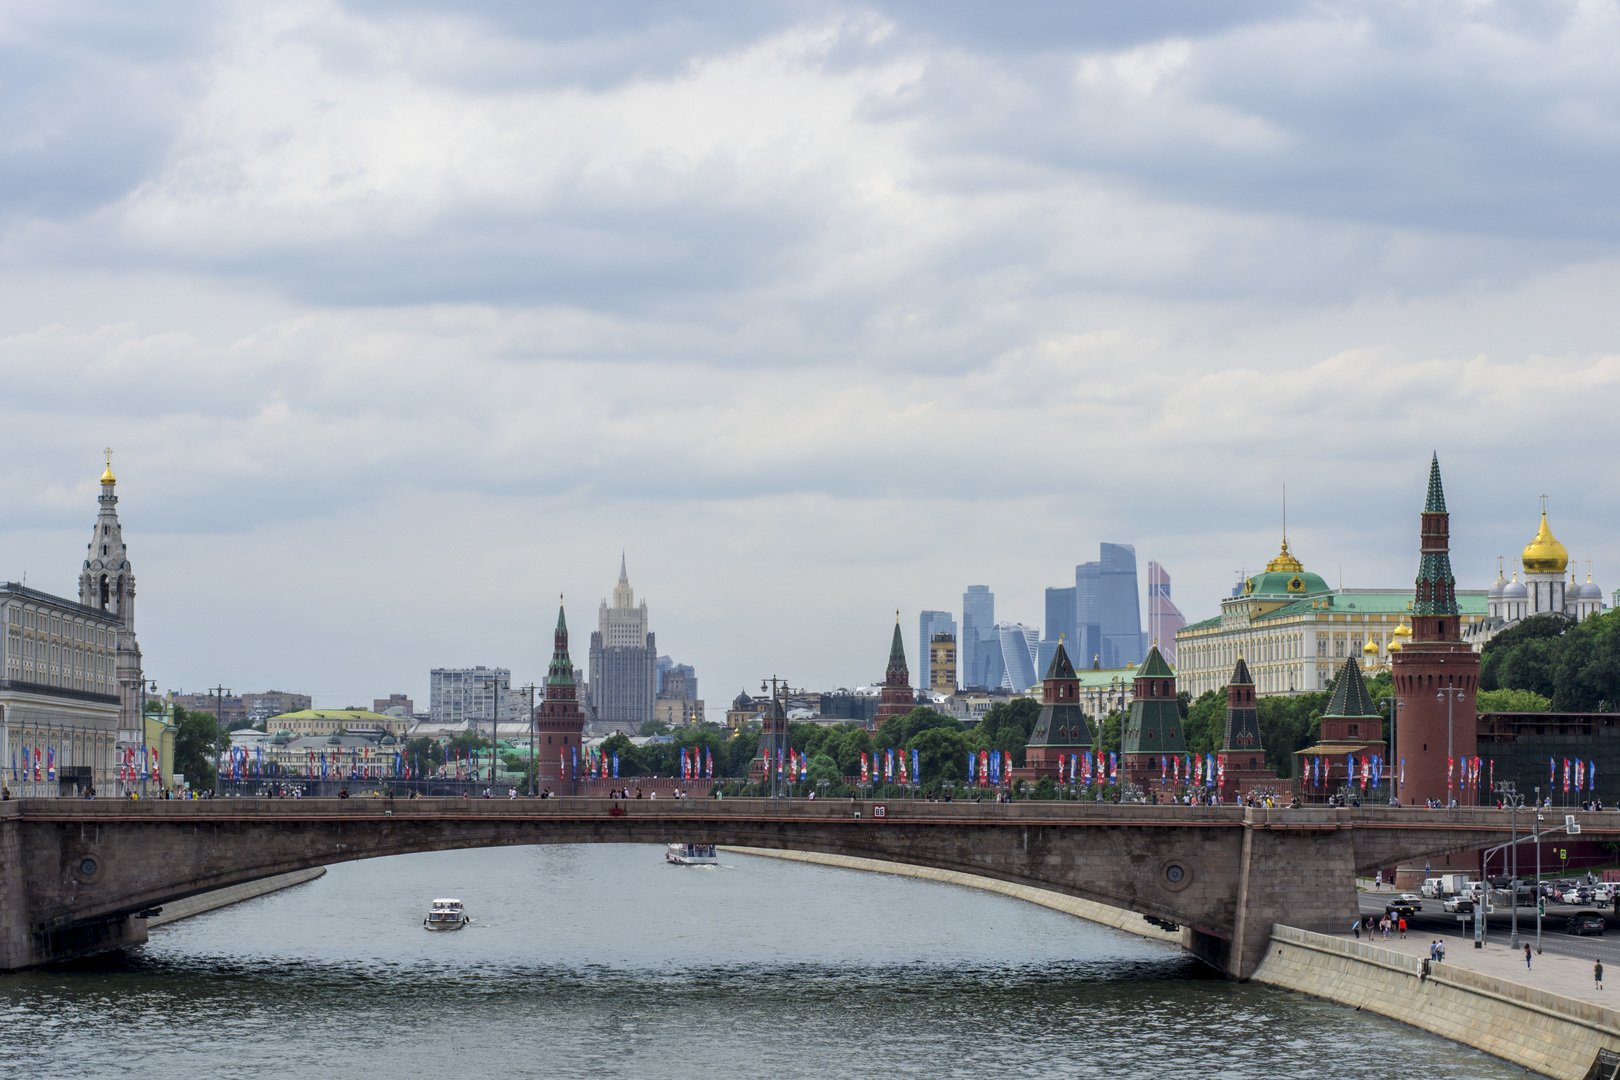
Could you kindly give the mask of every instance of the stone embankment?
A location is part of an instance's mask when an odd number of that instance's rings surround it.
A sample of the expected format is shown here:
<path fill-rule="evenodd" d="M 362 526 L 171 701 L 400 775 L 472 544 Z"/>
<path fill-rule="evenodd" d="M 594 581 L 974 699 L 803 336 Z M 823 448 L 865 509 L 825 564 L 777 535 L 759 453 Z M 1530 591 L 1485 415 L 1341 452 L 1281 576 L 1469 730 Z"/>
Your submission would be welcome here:
<path fill-rule="evenodd" d="M 272 893 L 317 879 L 326 873 L 326 867 L 317 867 L 292 872 L 205 893 L 164 904 L 160 914 L 151 917 L 146 921 L 149 928 L 162 926 L 180 919 L 211 911 Z"/>
<path fill-rule="evenodd" d="M 1527 969 L 1522 952 L 1494 943 L 1482 949 L 1458 946 L 1458 938 L 1448 938 L 1445 962 L 1425 964 L 1429 942 L 1419 936 L 1371 943 L 1277 926 L 1268 953 L 1253 980 L 1373 1012 L 1475 1048 L 1558 1080 L 1611 1077 L 1620 1059 L 1620 1014 L 1605 1001 L 1620 990 L 1597 990 L 1591 961 L 1548 953 L 1535 957 Z"/>
<path fill-rule="evenodd" d="M 1457 938 L 1449 938 L 1446 962 L 1424 966 L 1429 941 L 1418 936 L 1370 943 L 1278 925 L 1253 981 L 1306 994 L 1384 1016 L 1480 1050 L 1557 1080 L 1613 1080 L 1620 1075 L 1620 1014 L 1607 1003 L 1612 994 L 1620 1004 L 1620 970 L 1614 991 L 1596 989 L 1590 961 L 1549 953 L 1537 956 L 1526 970 L 1522 953 L 1494 943 L 1483 949 L 1459 948 Z M 1008 896 L 1141 936 L 1180 945 L 1181 933 L 1155 928 L 1135 913 L 1055 893 L 961 873 L 860 858 L 763 849 L 727 847 L 738 853 L 943 882 Z"/>

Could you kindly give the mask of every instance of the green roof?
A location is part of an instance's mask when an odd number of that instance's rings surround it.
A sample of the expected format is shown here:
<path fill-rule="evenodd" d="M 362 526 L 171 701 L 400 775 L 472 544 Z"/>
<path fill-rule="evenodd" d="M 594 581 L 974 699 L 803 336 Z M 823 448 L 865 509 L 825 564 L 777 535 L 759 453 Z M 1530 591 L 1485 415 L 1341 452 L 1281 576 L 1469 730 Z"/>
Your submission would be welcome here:
<path fill-rule="evenodd" d="M 364 709 L 308 709 L 276 715 L 270 718 L 267 724 L 272 721 L 325 719 L 360 720 L 375 722 L 393 722 L 395 718 Z"/>
<path fill-rule="evenodd" d="M 1381 614 L 1409 616 L 1415 599 L 1414 591 L 1335 591 L 1326 596 L 1304 598 L 1255 617 L 1254 622 L 1286 618 L 1312 611 L 1312 605 L 1326 600 L 1330 606 L 1323 613 L 1336 613 Z M 1458 614 L 1484 616 L 1487 610 L 1487 600 L 1484 591 L 1459 592 L 1456 597 Z"/>
<path fill-rule="evenodd" d="M 1060 639 L 1044 678 L 1053 679 L 1076 680 L 1077 676 L 1064 644 Z"/>
<path fill-rule="evenodd" d="M 1151 647 L 1146 658 L 1134 674 L 1134 678 L 1147 678 L 1170 679 L 1175 678 L 1174 673 L 1162 656 L 1156 644 Z"/>
<path fill-rule="evenodd" d="M 1325 580 L 1318 575 L 1308 571 L 1268 571 L 1247 578 L 1244 587 L 1244 596 L 1257 598 L 1319 595 L 1331 591 Z"/>
<path fill-rule="evenodd" d="M 1442 513 L 1446 512 L 1446 508 L 1438 462 L 1437 452 L 1433 452 L 1424 513 Z"/>
<path fill-rule="evenodd" d="M 1366 687 L 1356 657 L 1348 657 L 1341 668 L 1330 701 L 1322 716 L 1337 718 L 1375 718 L 1381 715 L 1374 704 Z"/>

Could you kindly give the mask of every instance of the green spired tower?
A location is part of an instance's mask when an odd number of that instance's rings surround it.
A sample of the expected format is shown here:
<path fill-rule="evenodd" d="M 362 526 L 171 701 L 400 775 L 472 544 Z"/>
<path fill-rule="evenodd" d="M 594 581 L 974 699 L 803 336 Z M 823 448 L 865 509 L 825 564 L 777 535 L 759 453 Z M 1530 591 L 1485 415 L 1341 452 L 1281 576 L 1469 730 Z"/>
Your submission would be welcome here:
<path fill-rule="evenodd" d="M 1156 641 L 1134 676 L 1134 695 L 1122 736 L 1122 770 L 1126 783 L 1146 789 L 1159 775 L 1161 757 L 1186 753 L 1186 741 L 1178 703 L 1175 673 L 1161 655 Z"/>
<path fill-rule="evenodd" d="M 1025 766 L 1038 778 L 1045 776 L 1058 777 L 1062 757 L 1090 749 L 1092 742 L 1090 726 L 1079 702 L 1079 679 L 1061 638 L 1043 680 L 1042 707 L 1026 746 Z"/>

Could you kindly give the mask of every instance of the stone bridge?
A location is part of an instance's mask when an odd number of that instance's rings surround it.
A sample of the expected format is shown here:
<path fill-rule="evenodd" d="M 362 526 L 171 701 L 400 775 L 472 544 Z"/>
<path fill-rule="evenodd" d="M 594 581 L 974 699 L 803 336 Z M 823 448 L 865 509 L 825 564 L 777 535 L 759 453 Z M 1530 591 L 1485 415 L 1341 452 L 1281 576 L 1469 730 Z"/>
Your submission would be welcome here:
<path fill-rule="evenodd" d="M 141 943 L 146 935 L 145 911 L 180 898 L 307 867 L 396 854 L 459 848 L 539 844 L 700 842 L 856 856 L 947 869 L 1061 892 L 1181 925 L 1184 947 L 1234 978 L 1245 979 L 1259 966 L 1274 921 L 1318 931 L 1341 931 L 1356 915 L 1355 874 L 1503 843 L 1509 837 L 1509 815 L 1497 810 L 1211 808 L 1070 802 L 854 802 L 835 800 L 650 800 L 280 799 L 180 801 L 24 799 L 0 803 L 0 970 L 14 970 Z M 1583 814 L 1592 833 L 1620 832 L 1620 815 Z"/>

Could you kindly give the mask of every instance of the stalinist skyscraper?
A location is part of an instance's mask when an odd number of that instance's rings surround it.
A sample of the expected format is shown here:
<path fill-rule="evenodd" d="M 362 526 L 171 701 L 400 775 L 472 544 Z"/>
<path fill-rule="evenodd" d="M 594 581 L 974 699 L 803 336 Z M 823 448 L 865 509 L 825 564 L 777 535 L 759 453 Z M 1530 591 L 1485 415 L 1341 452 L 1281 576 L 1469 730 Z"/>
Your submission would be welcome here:
<path fill-rule="evenodd" d="M 625 561 L 621 554 L 621 571 L 612 595 L 611 606 L 605 599 L 600 605 L 598 630 L 591 634 L 589 653 L 589 698 L 596 724 L 634 733 L 652 719 L 656 687 L 656 650 L 654 636 L 648 628 L 648 613 L 645 601 L 636 606 L 633 590 L 628 580 Z"/>

